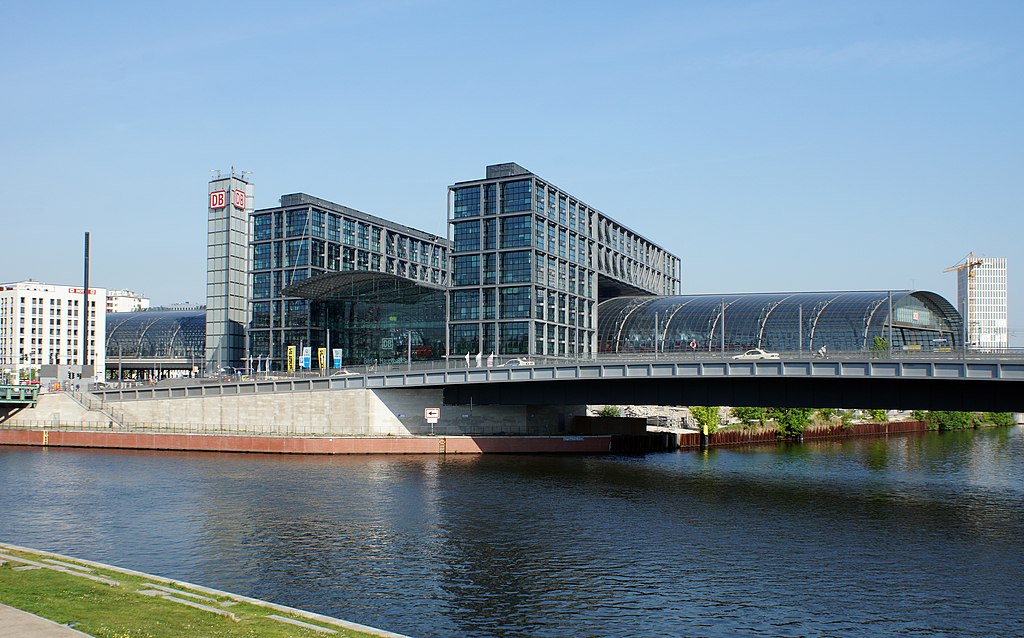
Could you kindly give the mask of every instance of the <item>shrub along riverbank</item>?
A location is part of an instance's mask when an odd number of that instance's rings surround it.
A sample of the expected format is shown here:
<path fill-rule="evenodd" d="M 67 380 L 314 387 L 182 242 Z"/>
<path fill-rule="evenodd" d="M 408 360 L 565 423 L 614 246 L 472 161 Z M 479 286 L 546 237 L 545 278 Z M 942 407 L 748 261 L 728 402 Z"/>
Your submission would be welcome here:
<path fill-rule="evenodd" d="M 720 427 L 720 408 L 712 407 L 691 407 L 691 413 L 701 429 L 709 435 L 707 445 L 726 445 L 772 443 L 779 440 L 811 438 L 827 438 L 932 431 L 944 431 L 1014 425 L 1012 415 L 1008 413 L 981 413 L 934 411 L 914 411 L 910 421 L 888 421 L 886 410 L 864 411 L 867 421 L 855 422 L 855 412 L 851 410 L 792 408 L 766 408 L 744 407 L 731 408 L 728 414 L 741 422 Z M 698 447 L 700 438 L 696 434 L 680 435 L 680 447 Z"/>

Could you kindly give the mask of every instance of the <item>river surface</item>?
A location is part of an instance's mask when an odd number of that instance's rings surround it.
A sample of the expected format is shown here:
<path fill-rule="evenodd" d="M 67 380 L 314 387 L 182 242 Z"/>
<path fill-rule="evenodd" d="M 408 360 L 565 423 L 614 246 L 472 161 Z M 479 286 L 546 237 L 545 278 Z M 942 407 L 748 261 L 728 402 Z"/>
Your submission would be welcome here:
<path fill-rule="evenodd" d="M 640 456 L 293 457 L 265 455 L 99 451 L 0 447 L 0 539 L 245 594 L 415 636 L 1024 636 L 1024 427 L 974 432 L 919 435 Z"/>

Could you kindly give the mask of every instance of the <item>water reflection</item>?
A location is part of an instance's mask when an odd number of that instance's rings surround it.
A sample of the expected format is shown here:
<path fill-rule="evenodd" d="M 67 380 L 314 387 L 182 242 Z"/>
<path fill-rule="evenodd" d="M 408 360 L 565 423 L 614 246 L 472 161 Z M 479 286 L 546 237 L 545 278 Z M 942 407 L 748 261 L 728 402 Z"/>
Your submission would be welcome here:
<path fill-rule="evenodd" d="M 0 448 L 0 538 L 257 596 L 419 636 L 744 635 L 1010 635 L 1024 631 L 1014 610 L 1024 590 L 1020 555 L 1024 545 L 1024 440 L 1019 429 L 823 442 L 780 448 L 750 448 L 631 457 L 313 457 L 117 452 Z"/>

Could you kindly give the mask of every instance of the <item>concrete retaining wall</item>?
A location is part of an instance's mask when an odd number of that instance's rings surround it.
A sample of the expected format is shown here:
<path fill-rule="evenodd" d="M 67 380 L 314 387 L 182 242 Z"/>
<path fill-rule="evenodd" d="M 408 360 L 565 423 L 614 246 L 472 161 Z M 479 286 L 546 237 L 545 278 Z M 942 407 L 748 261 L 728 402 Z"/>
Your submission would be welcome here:
<path fill-rule="evenodd" d="M 520 435 L 559 435 L 568 433 L 573 414 L 585 414 L 585 406 L 442 406 L 442 389 L 358 389 L 125 401 L 105 403 L 111 412 L 121 417 L 119 424 L 102 412 L 87 409 L 65 393 L 42 394 L 36 407 L 24 410 L 11 417 L 4 425 L 18 427 L 76 428 L 81 427 L 207 434 L 230 433 L 281 436 L 354 436 L 377 437 L 441 434 Z M 441 420 L 432 427 L 423 419 L 426 407 L 441 408 Z"/>

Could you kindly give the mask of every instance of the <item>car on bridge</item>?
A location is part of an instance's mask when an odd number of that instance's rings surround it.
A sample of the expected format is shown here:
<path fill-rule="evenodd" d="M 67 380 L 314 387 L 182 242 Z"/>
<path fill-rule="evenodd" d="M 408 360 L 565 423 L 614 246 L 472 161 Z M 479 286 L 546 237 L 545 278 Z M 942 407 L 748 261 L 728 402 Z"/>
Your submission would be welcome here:
<path fill-rule="evenodd" d="M 533 366 L 535 365 L 535 361 L 525 358 L 519 357 L 521 358 L 512 359 L 503 364 L 503 367 Z"/>
<path fill-rule="evenodd" d="M 737 360 L 776 360 L 780 359 L 779 353 L 768 352 L 761 349 L 751 349 L 741 354 L 733 356 L 732 359 Z"/>

